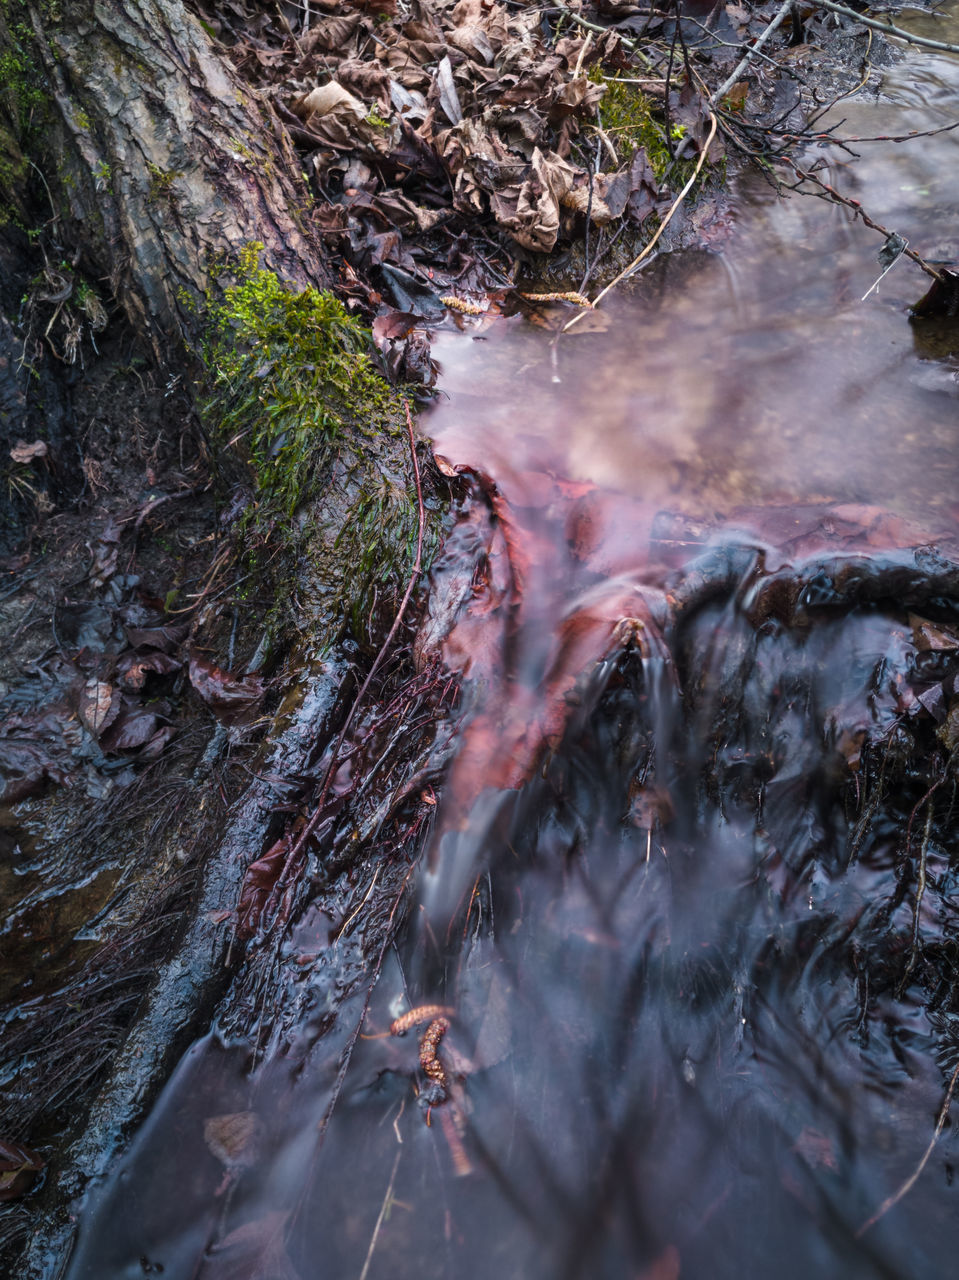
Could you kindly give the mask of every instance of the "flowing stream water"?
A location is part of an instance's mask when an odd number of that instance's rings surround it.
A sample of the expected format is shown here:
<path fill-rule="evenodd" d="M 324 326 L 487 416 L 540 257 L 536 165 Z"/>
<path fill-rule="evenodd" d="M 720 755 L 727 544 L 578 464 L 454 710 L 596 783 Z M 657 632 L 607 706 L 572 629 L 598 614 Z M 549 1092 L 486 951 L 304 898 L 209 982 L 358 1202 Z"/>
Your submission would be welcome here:
<path fill-rule="evenodd" d="M 302 1019 L 299 1048 L 244 1073 L 245 1050 L 211 1034 L 188 1053 L 109 1183 L 89 1198 L 70 1280 L 159 1274 L 179 1280 L 572 1277 L 710 1280 L 747 1276 L 937 1277 L 952 1273 L 959 1244 L 958 1144 L 947 1109 L 959 1062 L 959 856 L 950 747 L 959 660 L 952 557 L 959 525 L 959 325 L 907 319 L 926 279 L 903 259 L 867 298 L 882 241 L 840 208 L 748 180 L 735 190 L 733 226 L 714 253 L 662 258 L 605 305 L 606 330 L 556 336 L 516 318 L 436 335 L 443 396 L 424 424 L 439 456 L 479 474 L 494 513 L 477 499 L 465 511 L 433 575 L 431 621 L 449 661 L 463 670 L 469 709 L 406 934 L 384 957 L 372 998 L 357 993 L 326 1028 L 322 998 Z M 824 149 L 832 182 L 929 257 L 959 258 L 957 133 Z M 837 105 L 841 136 L 899 135 L 954 123 L 959 62 L 914 49 L 884 74 L 880 94 Z M 449 1030 L 431 1023 L 450 1097 L 414 1096 L 417 1038 L 386 1035 L 392 1019 L 424 1001 L 449 1008 Z M 959 35 L 956 8 L 914 24 L 944 40 Z"/>

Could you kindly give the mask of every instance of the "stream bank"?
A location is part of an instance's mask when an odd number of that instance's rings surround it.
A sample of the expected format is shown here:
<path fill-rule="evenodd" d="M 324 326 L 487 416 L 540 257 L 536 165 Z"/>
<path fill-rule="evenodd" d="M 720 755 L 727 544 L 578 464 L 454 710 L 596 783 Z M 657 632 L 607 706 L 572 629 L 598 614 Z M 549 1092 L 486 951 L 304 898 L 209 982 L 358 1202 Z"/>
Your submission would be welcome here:
<path fill-rule="evenodd" d="M 488 1150 L 490 1137 L 505 1134 L 509 1118 L 532 1113 L 533 1105 L 525 1091 L 535 1090 L 535 1070 L 523 1082 L 524 1097 L 505 1103 L 501 1114 L 496 1111 L 502 1099 L 511 1099 L 502 1077 L 517 1062 L 537 1059 L 525 1040 L 518 1012 L 537 1003 L 527 994 L 518 1005 L 513 1001 L 522 958 L 500 939 L 502 926 L 493 927 L 494 917 L 516 926 L 518 939 L 538 909 L 519 910 L 509 876 L 515 873 L 497 864 L 485 841 L 520 852 L 522 866 L 542 864 L 549 886 L 542 913 L 561 913 L 560 923 L 536 928 L 551 964 L 565 974 L 563 957 L 572 937 L 582 961 L 596 964 L 596 939 L 630 933 L 649 940 L 649 920 L 632 918 L 619 922 L 607 900 L 608 885 L 587 883 L 585 893 L 595 895 L 594 909 L 563 898 L 566 869 L 576 875 L 581 849 L 594 841 L 590 831 L 621 827 L 616 808 L 624 791 L 630 797 L 630 831 L 618 855 L 623 877 L 635 875 L 643 854 L 665 830 L 671 847 L 676 837 L 687 863 L 695 864 L 700 833 L 670 827 L 677 809 L 696 810 L 705 802 L 686 791 L 704 770 L 706 796 L 718 799 L 725 816 L 740 806 L 740 820 L 745 827 L 771 777 L 824 775 L 828 804 L 819 797 L 814 804 L 842 811 L 846 823 L 857 802 L 849 798 L 849 778 L 831 755 L 825 765 L 796 757 L 780 745 L 768 749 L 769 725 L 757 729 L 747 717 L 737 730 L 745 739 L 742 748 L 709 699 L 724 705 L 725 680 L 732 680 L 736 699 L 749 685 L 751 643 L 747 628 L 740 645 L 747 656 L 733 677 L 721 672 L 710 687 L 708 673 L 696 673 L 701 654 L 710 652 L 709 641 L 689 642 L 669 634 L 670 593 L 675 597 L 689 574 L 704 577 L 708 596 L 693 601 L 690 626 L 707 632 L 716 625 L 708 607 L 731 610 L 741 627 L 737 604 L 777 569 L 756 562 L 756 539 L 786 554 L 781 530 L 769 529 L 728 503 L 724 511 L 738 526 L 750 525 L 748 539 L 719 567 L 687 564 L 690 551 L 709 543 L 710 521 L 695 528 L 681 522 L 689 512 L 673 512 L 668 530 L 659 522 L 656 555 L 672 555 L 665 567 L 679 576 L 672 579 L 661 566 L 621 598 L 588 602 L 588 611 L 569 613 L 558 663 L 524 647 L 525 636 L 551 635 L 556 620 L 531 608 L 552 576 L 562 579 L 569 566 L 553 560 L 555 545 L 579 545 L 580 568 L 586 563 L 595 542 L 595 530 L 609 517 L 600 500 L 585 487 L 570 495 L 562 485 L 589 485 L 589 475 L 568 474 L 555 466 L 523 466 L 522 490 L 517 496 L 499 460 L 487 454 L 476 467 L 483 474 L 470 486 L 469 477 L 453 492 L 452 513 L 456 523 L 447 557 L 434 569 L 433 596 L 440 615 L 432 623 L 433 647 L 420 641 L 414 661 L 387 671 L 378 700 L 367 705 L 340 758 L 338 752 L 328 811 L 317 833 L 318 841 L 295 882 L 292 875 L 284 883 L 284 855 L 289 854 L 297 816 L 304 811 L 302 795 L 330 770 L 330 735 L 358 683 L 354 668 L 368 666 L 375 645 L 354 623 L 352 661 L 317 670 L 303 719 L 291 704 L 279 707 L 268 724 L 260 710 L 281 692 L 283 679 L 266 692 L 264 705 L 254 674 L 257 645 L 252 635 L 247 640 L 245 661 L 241 628 L 231 643 L 223 618 L 209 649 L 219 657 L 233 649 L 233 661 L 213 663 L 214 672 L 196 667 L 190 686 L 201 699 L 207 689 L 213 722 L 207 723 L 220 745 L 228 741 L 228 760 L 237 757 L 235 787 L 243 788 L 244 767 L 261 774 L 229 830 L 241 843 L 260 845 L 251 866 L 232 858 L 231 839 L 222 840 L 224 813 L 233 796 L 226 776 L 217 766 L 217 745 L 207 754 L 209 739 L 192 743 L 192 755 L 184 754 L 183 777 L 200 761 L 217 768 L 216 786 L 201 772 L 196 789 L 217 803 L 209 821 L 210 836 L 226 854 L 234 878 L 224 881 L 220 897 L 205 892 L 193 936 L 207 968 L 193 966 L 191 978 L 204 985 L 201 1004 L 187 986 L 183 1006 L 172 1005 L 179 1036 L 189 1036 L 194 1026 L 202 1025 L 202 1002 L 216 996 L 206 976 L 214 974 L 219 950 L 238 960 L 246 932 L 247 954 L 235 981 L 225 975 L 230 986 L 216 1016 L 218 1032 L 214 1039 L 202 1038 L 184 1061 L 163 1102 L 131 1154 L 119 1185 L 134 1181 L 144 1168 L 161 1181 L 179 1166 L 148 1152 L 149 1144 L 186 1131 L 193 1141 L 197 1182 L 186 1205 L 171 1206 L 174 1219 L 149 1227 L 149 1244 L 121 1236 L 109 1246 L 116 1251 L 106 1262 L 96 1226 L 89 1229 L 76 1264 L 77 1274 L 123 1274 L 123 1269 L 158 1262 L 174 1273 L 191 1274 L 197 1258 L 210 1249 L 205 1268 L 248 1272 L 265 1266 L 285 1274 L 288 1267 L 309 1274 L 305 1261 L 319 1246 L 310 1233 L 297 1235 L 299 1207 L 291 1219 L 291 1207 L 314 1187 L 324 1196 L 331 1180 L 314 1176 L 312 1138 L 297 1135 L 329 1134 L 322 1169 L 330 1160 L 337 1170 L 351 1170 L 344 1182 L 344 1195 L 352 1186 L 356 1198 L 344 1213 L 350 1229 L 341 1237 L 347 1258 L 355 1236 L 362 1251 L 370 1247 L 369 1203 L 358 1194 L 363 1182 L 372 1179 L 395 1158 L 370 1144 L 369 1166 L 346 1155 L 358 1144 L 333 1104 L 342 1096 L 383 1119 L 382 1087 L 405 1117 L 400 1133 L 425 1160 L 438 1158 L 425 1144 L 433 1141 L 412 1105 L 405 1111 L 411 1072 L 415 1070 L 416 1054 L 407 1044 L 388 1040 L 383 1059 L 360 1037 L 365 1016 L 386 1029 L 394 1013 L 390 1008 L 369 1007 L 371 976 L 388 974 L 392 996 L 408 982 L 410 996 L 438 996 L 460 1009 L 467 1027 L 489 1017 L 490 1029 L 475 1037 L 486 1042 L 462 1050 L 474 1067 L 460 1072 L 479 1106 L 485 1078 L 493 1081 L 482 1123 L 469 1121 L 459 1136 L 455 1123 L 445 1118 L 455 1113 L 436 1107 L 436 1121 L 447 1148 L 440 1148 L 438 1159 L 452 1161 L 456 1173 L 456 1140 Z M 782 627 L 786 635 L 816 633 L 821 619 L 807 617 L 809 601 L 795 598 L 814 586 L 821 596 L 812 604 L 834 609 L 839 620 L 866 607 L 882 615 L 905 604 L 904 580 L 912 583 L 910 606 L 921 611 L 915 624 L 893 615 L 890 634 L 876 638 L 875 649 L 892 647 L 894 659 L 884 659 L 892 681 L 912 690 L 916 701 L 930 713 L 915 711 L 922 741 L 908 746 L 897 735 L 903 758 L 918 761 L 911 787 L 936 774 L 935 753 L 948 744 L 931 726 L 950 723 L 949 682 L 952 679 L 949 601 L 955 591 L 947 562 L 939 582 L 926 564 L 885 564 L 861 548 L 906 539 L 902 531 L 866 513 L 837 510 L 816 492 L 823 504 L 792 537 L 799 539 L 789 552 L 803 565 L 810 556 L 823 555 L 823 547 L 835 549 L 837 519 L 845 553 L 866 554 L 865 568 L 856 561 L 819 565 L 805 579 L 785 569 L 770 591 L 781 600 L 768 610 L 745 616 L 745 623 L 765 634 Z M 453 639 L 461 655 L 476 653 L 487 636 L 488 676 L 473 674 L 474 687 L 485 683 L 494 692 L 494 714 L 486 713 L 486 725 L 492 729 L 484 741 L 482 715 L 474 711 L 465 751 L 454 766 L 447 815 L 429 865 L 438 876 L 438 886 L 417 884 L 416 852 L 434 822 L 439 783 L 452 750 L 459 719 L 451 711 L 456 686 L 449 681 L 449 668 L 459 665 L 450 651 L 437 648 L 453 616 L 475 634 L 467 641 Z M 106 618 L 80 616 L 77 625 L 91 623 L 94 642 L 73 647 L 88 654 L 118 649 L 110 655 L 123 660 L 128 645 L 136 662 L 148 661 L 145 676 L 162 676 L 166 660 L 178 661 L 180 641 L 156 633 L 170 625 L 163 613 L 118 618 L 123 630 L 113 633 L 112 601 Z M 731 757 L 703 763 L 694 746 L 680 747 L 672 742 L 664 718 L 672 695 L 669 667 L 683 666 L 683 687 L 706 688 L 700 712 L 706 740 L 721 744 Z M 592 1189 L 576 1222 L 583 1243 L 575 1254 L 585 1266 L 594 1247 L 597 1196 L 602 1197 L 591 1180 L 595 1168 L 612 1168 L 614 1183 L 628 1186 L 636 1171 L 601 1151 L 597 1154 L 586 1140 L 568 1135 L 571 1166 Z M 400 958 L 390 948 L 412 897 L 429 909 L 431 927 L 441 936 L 464 884 L 477 886 L 463 931 L 468 948 L 423 947 L 423 933 L 417 929 L 399 937 Z M 581 990 L 569 949 L 569 980 L 559 984 L 560 995 L 543 986 L 543 1007 L 556 998 L 558 1009 L 552 1023 L 573 1047 L 569 1080 L 578 1081 L 579 1060 L 593 1061 L 595 1029 L 577 1020 L 576 1001 Z M 426 1198 L 417 1229 L 404 1233 L 393 1249 L 393 1265 L 422 1266 L 424 1256 L 433 1257 L 439 1274 L 448 1265 L 433 1218 L 445 1194 L 429 1178 L 419 1193 Z M 865 691 L 875 672 L 864 657 L 863 671 L 856 670 L 862 685 L 842 692 L 856 704 L 847 721 L 834 730 L 847 732 L 877 758 L 883 750 L 883 733 L 895 718 L 882 698 L 868 713 L 862 709 L 871 696 Z M 503 1232 L 504 1251 L 512 1251 L 517 1274 L 556 1274 L 551 1252 L 542 1253 L 541 1237 L 556 1219 L 547 1197 L 542 1205 L 527 1206 L 537 1230 L 527 1234 L 513 1225 Z M 117 1103 L 116 1082 L 126 1073 L 130 1116 L 146 1102 L 150 1090 L 165 1073 L 176 1048 L 164 1045 L 166 1053 L 142 1078 L 127 1069 L 121 1054 L 119 1074 L 111 1076 L 102 1113 L 108 1123 Z M 599 973 L 590 989 L 618 990 L 648 983 L 650 990 L 687 990 L 684 977 L 688 950 L 677 941 L 679 978 L 658 989 L 639 958 L 617 962 L 608 981 Z M 502 1213 L 514 1212 L 520 1187 L 540 1165 L 551 1140 L 539 1125 L 524 1144 L 521 1173 L 509 1171 Z M 898 755 L 876 767 L 867 760 L 868 797 L 893 806 L 879 815 L 882 827 L 903 834 L 913 810 L 898 808 L 884 787 L 885 770 L 900 764 Z M 634 1058 L 648 1052 L 648 1029 L 631 1021 L 629 1035 L 636 1035 L 635 1048 L 620 1049 L 617 1059 L 607 1040 L 611 1032 L 600 1030 L 601 1060 L 622 1062 L 625 1079 L 648 1079 L 635 1067 Z M 545 766 L 543 747 L 556 751 L 555 771 L 546 775 L 547 790 L 566 797 L 562 803 L 585 812 L 597 809 L 598 823 L 564 812 L 542 819 L 550 811 L 532 775 Z M 734 973 L 734 982 L 742 985 L 741 972 L 766 971 L 767 961 L 748 948 L 735 950 L 732 962 L 721 937 L 716 943 L 716 971 Z M 79 1144 L 81 1176 L 104 1168 L 118 1132 L 101 1141 L 102 1129 L 92 1128 Z M 650 1265 L 674 1266 L 671 1240 L 611 1244 L 610 1261 L 598 1265 L 615 1270 L 616 1249 L 644 1255 Z M 827 858 L 820 847 L 812 856 L 805 847 L 780 851 L 790 875 L 805 888 L 804 874 L 818 873 Z M 771 662 L 798 666 L 796 699 L 804 704 L 816 703 L 816 670 L 806 670 L 799 655 L 787 645 Z M 681 1051 L 676 1036 L 664 1038 L 677 1052 L 661 1064 L 664 1080 L 671 1080 L 678 1062 L 684 1083 L 703 1054 L 691 1038 Z M 620 769 L 600 782 L 582 761 L 597 752 L 596 741 L 612 737 Z M 531 534 L 543 535 L 537 524 L 516 523 L 516 507 L 562 514 L 558 544 L 553 530 L 530 542 Z M 644 525 L 625 502 L 613 510 L 635 548 L 642 545 Z M 243 719 L 252 712 L 250 745 L 262 740 L 276 746 L 277 754 L 241 755 Z M 663 787 L 647 785 L 651 758 L 688 756 L 684 768 L 666 763 Z M 547 1128 L 562 1132 L 557 1117 L 568 1111 L 562 1095 L 568 1078 L 561 1071 L 555 1081 L 559 1095 L 550 1102 Z M 497 655 L 512 650 L 518 657 L 521 678 L 514 672 L 505 679 L 496 666 Z M 944 846 L 946 837 L 934 825 L 946 818 L 930 807 L 929 840 L 935 850 Z M 470 1232 L 486 1232 L 482 1215 L 474 1216 L 467 1200 L 456 1214 L 471 1223 Z M 601 1143 L 621 1141 L 622 1131 L 597 1118 Z M 105 1193 L 105 1221 L 114 1221 L 121 1215 L 112 1196 L 118 1183 Z M 548 672 L 547 708 L 541 712 L 536 672 Z M 247 892 L 244 920 L 217 917 L 236 908 L 236 896 Z M 489 815 L 482 811 L 466 827 L 468 839 L 456 833 L 464 815 L 477 813 L 477 805 L 492 806 Z M 196 885 L 180 880 L 181 899 L 175 905 L 196 901 Z M 590 570 L 601 580 L 615 570 L 615 560 L 596 562 Z M 869 856 L 882 870 L 884 858 L 902 856 L 885 845 Z M 157 1044 L 149 1014 L 140 1024 L 147 1046 Z M 908 950 L 914 971 L 924 982 L 923 953 Z M 34 1264 L 50 1249 L 51 1236 L 40 1239 L 33 1251 Z M 870 949 L 889 951 L 882 929 L 868 940 Z M 877 985 L 867 957 L 860 965 L 865 986 Z M 222 1062 L 223 1075 L 201 1076 L 209 1059 Z M 97 840 L 101 847 L 117 849 L 117 837 L 110 830 Z M 188 803 L 184 820 L 190 829 L 196 826 L 197 804 Z M 147 743 L 165 728 L 162 712 L 155 716 Z M 576 698 L 584 710 L 568 726 L 570 698 Z M 196 1094 L 194 1113 L 182 1109 L 183 1090 Z M 95 730 L 110 731 L 95 708 L 88 716 Z M 799 888 L 781 896 L 789 910 L 797 909 Z M 566 527 L 565 501 L 576 498 L 575 519 Z M 100 685 L 108 683 L 94 670 L 94 695 L 107 702 Z M 535 990 L 540 969 L 534 964 L 523 980 Z M 482 797 L 482 790 L 498 781 L 504 796 Z M 240 596 L 234 603 L 242 622 L 252 618 Z M 782 1129 L 783 1144 L 787 1137 L 798 1144 L 804 1130 Z M 145 1200 L 165 1204 L 167 1194 L 148 1189 Z M 928 709 L 930 690 L 940 690 L 936 713 Z M 902 980 L 902 972 L 885 975 L 886 989 Z M 808 1124 L 814 1135 L 824 1133 L 821 1116 Z M 838 818 L 829 817 L 839 839 L 847 829 Z M 447 451 L 448 461 L 461 464 L 464 450 Z M 911 648 L 900 633 L 907 624 L 914 629 Z M 465 342 L 472 336 L 494 337 L 471 329 L 464 321 Z M 932 1010 L 946 1018 L 949 1012 L 948 998 Z M 165 861 L 176 867 L 177 851 L 182 847 L 181 839 Z M 452 879 L 440 873 L 443 865 L 459 867 Z M 138 537 L 148 520 L 132 516 Z M 778 687 L 780 674 L 763 677 L 767 686 Z M 531 850 L 523 847 L 523 838 L 546 843 Z M 840 949 L 835 958 L 841 972 L 848 955 Z M 551 359 L 548 346 L 539 345 L 539 359 Z M 305 1095 L 288 1087 L 302 1077 Z M 401 340 L 420 337 L 418 323 Z M 151 599 L 167 601 L 167 593 L 154 589 Z M 251 841 L 248 822 L 253 821 L 259 841 Z M 624 1107 L 641 1107 L 641 1101 L 624 1098 Z M 197 527 L 197 539 L 206 536 L 211 525 Z M 854 590 L 843 576 L 853 566 Z M 819 1167 L 830 1168 L 833 1146 Z M 414 1178 L 422 1178 L 422 1161 L 414 1165 Z M 388 349 L 395 354 L 395 339 L 386 335 Z M 612 635 L 622 621 L 636 623 Z M 838 652 L 846 642 L 841 636 L 833 642 Z M 916 657 L 930 652 L 941 655 L 933 660 Z M 712 982 L 711 971 L 703 977 L 704 990 Z M 569 303 L 558 304 L 565 322 Z M 379 777 L 381 790 L 364 780 Z M 724 241 L 731 228 L 719 222 Z M 642 421 L 656 416 L 645 406 Z M 721 825 L 716 840 L 729 840 Z M 587 422 L 590 400 L 579 416 Z M 291 664 L 296 681 L 302 663 Z M 112 695 L 103 715 L 113 714 Z M 687 929 L 700 917 L 690 912 Z M 676 1133 L 662 1117 L 665 1133 Z M 735 499 L 756 496 L 735 491 Z M 395 315 L 386 315 L 390 326 L 397 323 Z M 912 856 L 908 832 L 905 853 Z M 755 981 L 755 993 L 768 989 Z M 137 631 L 136 644 L 126 629 Z M 480 870 L 490 879 L 485 889 Z M 438 651 L 446 660 L 437 666 Z M 878 725 L 879 738 L 869 734 Z"/>

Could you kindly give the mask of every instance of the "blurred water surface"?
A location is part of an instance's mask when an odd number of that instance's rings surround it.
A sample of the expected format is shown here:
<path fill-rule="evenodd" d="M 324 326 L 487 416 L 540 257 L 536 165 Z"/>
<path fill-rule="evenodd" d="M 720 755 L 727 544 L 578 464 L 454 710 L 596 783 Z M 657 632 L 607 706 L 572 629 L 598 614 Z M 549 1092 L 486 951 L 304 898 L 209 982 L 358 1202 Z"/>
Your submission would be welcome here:
<path fill-rule="evenodd" d="M 606 332 L 555 337 L 518 319 L 435 336 L 444 395 L 424 423 L 439 455 L 483 474 L 499 505 L 481 537 L 465 519 L 434 574 L 434 592 L 474 558 L 476 590 L 454 630 L 468 689 L 463 738 L 405 932 L 384 957 L 376 989 L 351 995 L 328 1028 L 320 989 L 296 1036 L 250 1073 L 248 1047 L 208 1036 L 184 1060 L 109 1185 L 90 1197 L 71 1280 L 151 1274 L 212 1280 L 407 1277 L 522 1278 L 936 1277 L 951 1274 L 959 1248 L 958 1146 L 945 1111 L 959 1061 L 955 746 L 948 731 L 959 662 L 954 606 L 937 584 L 950 553 L 959 517 L 959 327 L 906 318 L 926 279 L 903 260 L 868 298 L 882 240 L 824 201 L 778 195 L 754 178 L 737 188 L 731 231 L 714 253 L 663 259 L 609 300 Z M 957 133 L 823 150 L 831 181 L 928 256 L 959 257 Z M 884 74 L 880 95 L 836 106 L 842 136 L 897 134 L 953 123 L 959 62 L 915 50 Z M 453 1009 L 441 1052 L 452 1096 L 427 1108 L 415 1036 L 386 1036 L 392 1018 L 424 1001 Z M 957 20 L 915 18 L 937 38 L 958 38 Z"/>

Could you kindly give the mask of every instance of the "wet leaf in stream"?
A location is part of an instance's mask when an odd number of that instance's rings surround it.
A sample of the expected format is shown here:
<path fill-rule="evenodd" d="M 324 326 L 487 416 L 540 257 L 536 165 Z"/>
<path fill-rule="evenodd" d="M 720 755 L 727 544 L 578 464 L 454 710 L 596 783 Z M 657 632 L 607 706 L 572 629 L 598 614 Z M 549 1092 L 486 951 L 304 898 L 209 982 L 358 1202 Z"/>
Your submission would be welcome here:
<path fill-rule="evenodd" d="M 244 940 L 252 937 L 260 926 L 262 914 L 283 871 L 293 840 L 292 834 L 287 834 L 275 842 L 263 856 L 249 865 L 244 879 L 237 908 L 237 937 Z"/>
<path fill-rule="evenodd" d="M 259 1219 L 237 1228 L 210 1249 L 198 1280 L 301 1280 L 290 1260 L 285 1245 L 286 1212 L 274 1211 Z"/>

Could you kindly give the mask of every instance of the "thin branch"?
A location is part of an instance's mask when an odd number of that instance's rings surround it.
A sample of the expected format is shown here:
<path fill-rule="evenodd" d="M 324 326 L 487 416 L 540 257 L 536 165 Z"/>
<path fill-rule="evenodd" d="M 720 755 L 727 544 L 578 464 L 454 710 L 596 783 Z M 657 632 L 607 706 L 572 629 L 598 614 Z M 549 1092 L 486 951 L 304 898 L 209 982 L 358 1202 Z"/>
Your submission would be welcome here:
<path fill-rule="evenodd" d="M 368 1274 L 380 1231 L 384 1221 L 391 1207 L 393 1190 L 397 1171 L 402 1152 L 397 1151 L 394 1161 L 390 1178 L 369 1245 L 363 1268 L 360 1274 L 359 1280 L 367 1280 Z"/>
<path fill-rule="evenodd" d="M 817 142 L 832 142 L 842 146 L 854 144 L 879 142 L 902 143 L 921 138 L 931 137 L 959 128 L 959 119 L 949 124 L 926 130 L 913 130 L 901 135 L 837 136 L 828 131 L 820 133 L 800 133 L 781 132 L 777 135 L 788 141 Z"/>
<path fill-rule="evenodd" d="M 811 183 L 819 188 L 821 192 L 831 200 L 852 210 L 865 225 L 889 238 L 894 233 L 870 217 L 864 210 L 859 202 L 842 194 L 816 175 L 801 168 L 787 155 L 783 154 L 776 157 L 789 165 L 801 180 Z M 913 261 L 930 277 L 941 282 L 943 276 L 915 251 L 908 247 L 902 252 Z"/>
<path fill-rule="evenodd" d="M 720 88 L 713 93 L 709 100 L 709 107 L 714 108 L 737 82 L 751 60 L 762 48 L 783 22 L 790 13 L 793 6 L 793 0 L 784 0 L 783 4 L 764 31 L 756 41 L 747 51 L 744 57 Z"/>
<path fill-rule="evenodd" d="M 650 241 L 639 255 L 597 295 L 593 302 L 593 307 L 597 306 L 607 294 L 636 269 L 650 254 L 676 212 L 695 183 L 704 164 L 711 144 L 716 134 L 718 123 L 716 116 L 710 111 L 711 128 L 693 173 L 679 194 Z M 584 310 L 579 312 L 569 320 L 560 332 L 567 332 L 590 311 Z"/>
<path fill-rule="evenodd" d="M 946 1094 L 932 1138 L 916 1169 L 897 1191 L 887 1198 L 879 1208 L 855 1233 L 856 1239 L 860 1238 L 873 1226 L 909 1192 L 918 1180 L 930 1158 L 947 1119 L 953 1094 L 959 1075 L 959 1064 L 957 1064 L 950 1079 Z"/>
<path fill-rule="evenodd" d="M 863 26 L 918 46 L 944 52 L 959 53 L 959 45 L 916 35 L 896 26 L 865 17 L 854 10 L 833 0 L 811 0 L 815 6 L 851 19 Z"/>

